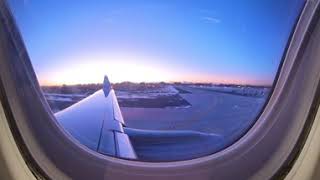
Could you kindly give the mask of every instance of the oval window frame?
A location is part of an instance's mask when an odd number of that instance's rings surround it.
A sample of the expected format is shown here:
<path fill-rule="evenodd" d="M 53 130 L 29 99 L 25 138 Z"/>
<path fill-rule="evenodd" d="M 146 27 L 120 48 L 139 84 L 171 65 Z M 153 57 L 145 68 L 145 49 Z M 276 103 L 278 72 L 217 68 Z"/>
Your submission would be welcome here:
<path fill-rule="evenodd" d="M 50 110 L 42 94 L 26 50 L 9 11 L 4 1 L 0 1 L 0 25 L 4 27 L 0 32 L 0 57 L 1 61 L 0 78 L 1 102 L 5 110 L 6 116 L 13 134 L 21 152 L 34 173 L 46 178 L 53 179 L 71 178 L 78 179 L 137 178 L 141 179 L 158 178 L 175 179 L 179 178 L 188 179 L 235 179 L 261 177 L 265 179 L 279 175 L 279 169 L 292 161 L 292 155 L 301 137 L 294 134 L 308 134 L 303 132 L 307 125 L 313 123 L 308 116 L 314 104 L 314 100 L 319 84 L 320 75 L 317 71 L 320 67 L 320 63 L 313 59 L 318 54 L 313 50 L 318 48 L 312 37 L 319 37 L 319 0 L 314 1 L 307 1 L 288 46 L 280 72 L 273 92 L 260 117 L 250 130 L 235 143 L 223 150 L 212 155 L 187 161 L 154 163 L 129 161 L 105 156 L 92 151 L 77 142 L 68 134 L 61 130 Z M 302 88 L 304 93 L 297 93 L 297 88 Z M 272 137 L 278 134 L 281 138 L 276 139 Z M 298 104 L 304 108 L 293 107 Z M 301 83 L 307 86 L 301 87 Z M 33 108 L 29 105 L 31 101 Z M 293 123 L 288 126 L 288 122 Z"/>

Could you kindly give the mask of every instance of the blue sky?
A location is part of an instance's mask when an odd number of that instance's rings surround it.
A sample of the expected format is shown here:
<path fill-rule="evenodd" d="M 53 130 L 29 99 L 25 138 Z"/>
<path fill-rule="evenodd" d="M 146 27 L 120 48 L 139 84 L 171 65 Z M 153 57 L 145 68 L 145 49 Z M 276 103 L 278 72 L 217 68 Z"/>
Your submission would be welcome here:
<path fill-rule="evenodd" d="M 108 75 L 113 82 L 126 81 L 145 82 L 162 81 L 182 81 L 270 85 L 273 81 L 293 26 L 304 2 L 303 0 L 241 0 L 237 1 L 223 0 L 111 0 L 8 0 L 25 42 L 34 67 L 41 84 L 69 84 L 102 82 L 104 73 Z"/>

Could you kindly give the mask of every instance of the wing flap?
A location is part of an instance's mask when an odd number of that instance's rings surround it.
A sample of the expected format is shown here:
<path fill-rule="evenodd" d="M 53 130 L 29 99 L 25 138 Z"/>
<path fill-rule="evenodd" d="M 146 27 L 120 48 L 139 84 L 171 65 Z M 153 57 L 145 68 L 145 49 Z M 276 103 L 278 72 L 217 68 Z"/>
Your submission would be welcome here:
<path fill-rule="evenodd" d="M 100 142 L 97 151 L 102 154 L 106 155 L 115 156 L 117 155 L 116 150 L 116 145 L 114 132 L 110 131 L 102 131 L 101 137 L 100 138 Z"/>
<path fill-rule="evenodd" d="M 117 145 L 117 155 L 120 157 L 128 159 L 137 159 L 136 153 L 135 152 L 131 144 L 131 142 L 127 134 L 123 133 L 115 132 L 115 136 Z"/>

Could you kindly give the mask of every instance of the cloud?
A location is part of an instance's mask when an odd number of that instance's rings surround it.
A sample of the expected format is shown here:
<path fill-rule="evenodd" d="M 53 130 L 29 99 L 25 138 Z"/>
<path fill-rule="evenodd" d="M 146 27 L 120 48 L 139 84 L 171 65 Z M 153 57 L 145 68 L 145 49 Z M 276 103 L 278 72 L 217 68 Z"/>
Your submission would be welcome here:
<path fill-rule="evenodd" d="M 219 19 L 214 17 L 204 16 L 206 17 L 202 17 L 202 21 L 203 20 L 206 22 L 212 23 L 216 24 L 221 23 L 221 19 Z"/>

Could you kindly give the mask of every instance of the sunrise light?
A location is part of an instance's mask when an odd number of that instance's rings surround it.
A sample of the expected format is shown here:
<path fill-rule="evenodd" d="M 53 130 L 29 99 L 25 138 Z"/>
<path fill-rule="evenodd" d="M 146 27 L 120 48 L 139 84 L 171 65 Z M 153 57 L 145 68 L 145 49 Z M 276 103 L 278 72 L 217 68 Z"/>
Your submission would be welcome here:
<path fill-rule="evenodd" d="M 44 75 L 39 78 L 41 84 L 50 85 L 72 84 L 95 83 L 101 83 L 104 75 L 109 75 L 110 81 L 115 83 L 128 81 L 133 82 L 167 82 L 177 78 L 175 74 L 167 70 L 166 67 L 162 67 L 158 65 L 150 63 L 137 63 L 135 62 L 141 62 L 141 57 L 139 61 L 135 60 L 135 58 L 125 57 L 97 57 L 92 54 L 92 58 L 86 57 L 77 57 L 76 59 L 66 60 L 66 62 L 78 62 L 76 63 L 70 63 L 62 65 L 57 65 L 60 66 L 57 71 L 52 71 Z M 147 62 L 147 60 L 142 60 L 142 62 Z"/>

